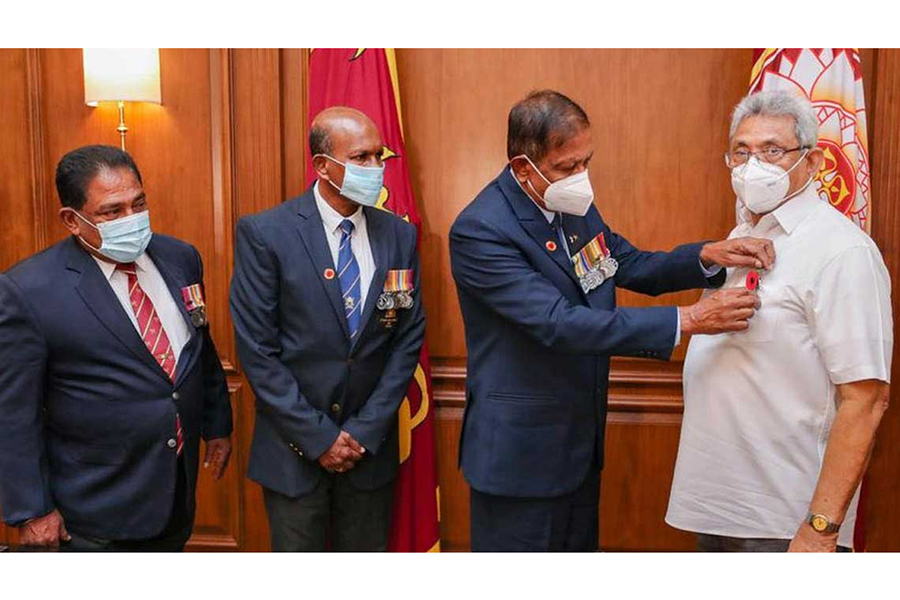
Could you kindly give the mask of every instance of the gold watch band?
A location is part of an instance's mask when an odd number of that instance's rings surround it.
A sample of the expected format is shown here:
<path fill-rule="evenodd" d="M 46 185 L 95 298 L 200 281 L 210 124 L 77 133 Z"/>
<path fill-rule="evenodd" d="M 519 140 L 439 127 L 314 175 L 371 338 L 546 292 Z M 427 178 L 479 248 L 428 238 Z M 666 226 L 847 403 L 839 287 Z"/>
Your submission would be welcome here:
<path fill-rule="evenodd" d="M 809 512 L 806 521 L 816 531 L 820 533 L 827 534 L 835 533 L 839 531 L 841 524 L 832 522 L 827 516 L 820 514 Z"/>

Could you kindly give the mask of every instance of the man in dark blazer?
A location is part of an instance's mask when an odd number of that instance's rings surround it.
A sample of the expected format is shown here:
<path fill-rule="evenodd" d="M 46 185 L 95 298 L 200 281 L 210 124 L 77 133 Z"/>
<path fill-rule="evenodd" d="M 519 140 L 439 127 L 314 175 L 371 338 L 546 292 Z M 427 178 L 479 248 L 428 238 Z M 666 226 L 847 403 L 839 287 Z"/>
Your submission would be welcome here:
<path fill-rule="evenodd" d="M 270 210 L 241 219 L 238 225 L 231 302 L 239 358 L 256 396 L 257 409 L 248 476 L 263 486 L 274 551 L 374 551 L 387 549 L 394 481 L 399 465 L 397 412 L 415 368 L 424 336 L 415 227 L 375 206 L 382 191 L 383 142 L 375 124 L 360 111 L 338 107 L 322 111 L 312 123 L 309 144 L 318 181 L 303 195 Z"/>
<path fill-rule="evenodd" d="M 190 535 L 195 509 L 195 494 L 201 436 L 206 442 L 206 461 L 220 478 L 229 458 L 232 417 L 225 377 L 206 323 L 201 260 L 196 248 L 175 239 L 150 232 L 148 205 L 137 166 L 126 152 L 109 146 L 87 146 L 63 156 L 56 170 L 56 185 L 62 205 L 60 215 L 71 236 L 0 274 L 0 504 L 5 522 L 20 529 L 20 542 L 25 545 L 58 546 L 74 550 L 181 550 Z"/>
<path fill-rule="evenodd" d="M 451 264 L 464 320 L 468 355 L 467 394 L 459 461 L 471 489 L 471 549 L 507 551 L 596 550 L 598 529 L 599 474 L 602 467 L 610 355 L 667 359 L 682 335 L 745 329 L 758 301 L 748 290 L 720 291 L 690 307 L 616 308 L 616 286 L 651 295 L 693 288 L 718 287 L 725 279 L 724 266 L 749 264 L 763 269 L 775 257 L 770 243 L 751 239 L 681 246 L 669 253 L 640 251 L 610 229 L 595 208 L 587 168 L 593 152 L 590 125 L 584 110 L 564 95 L 549 90 L 532 93 L 513 107 L 509 115 L 508 152 L 510 163 L 457 218 L 450 232 Z"/>

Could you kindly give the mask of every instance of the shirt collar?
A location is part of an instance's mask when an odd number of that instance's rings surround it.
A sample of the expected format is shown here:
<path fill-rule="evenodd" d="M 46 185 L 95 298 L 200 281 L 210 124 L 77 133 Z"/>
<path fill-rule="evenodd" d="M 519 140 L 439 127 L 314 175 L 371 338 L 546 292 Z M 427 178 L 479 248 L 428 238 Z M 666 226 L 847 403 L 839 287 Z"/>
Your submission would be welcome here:
<path fill-rule="evenodd" d="M 534 201 L 530 194 L 528 194 L 524 188 L 515 176 L 510 165 L 509 170 L 511 175 L 513 179 L 522 191 L 542 213 L 545 217 L 548 223 L 552 223 L 554 219 L 558 213 L 551 211 L 546 210 Z"/>
<path fill-rule="evenodd" d="M 338 231 L 341 223 L 345 219 L 349 219 L 354 225 L 355 230 L 358 230 L 361 225 L 366 220 L 361 205 L 350 217 L 344 217 L 330 206 L 319 191 L 319 187 L 320 181 L 317 181 L 313 187 L 317 207 L 324 224 L 327 231 L 333 234 Z"/>
<path fill-rule="evenodd" d="M 100 259 L 91 254 L 91 257 L 96 261 L 102 272 L 105 278 L 109 281 L 115 272 L 117 264 Z M 144 272 L 148 270 L 148 263 L 150 259 L 144 251 L 134 262 L 138 271 Z"/>
<path fill-rule="evenodd" d="M 814 210 L 820 201 L 814 183 L 810 183 L 802 193 L 786 202 L 771 214 L 774 218 L 788 235 Z"/>

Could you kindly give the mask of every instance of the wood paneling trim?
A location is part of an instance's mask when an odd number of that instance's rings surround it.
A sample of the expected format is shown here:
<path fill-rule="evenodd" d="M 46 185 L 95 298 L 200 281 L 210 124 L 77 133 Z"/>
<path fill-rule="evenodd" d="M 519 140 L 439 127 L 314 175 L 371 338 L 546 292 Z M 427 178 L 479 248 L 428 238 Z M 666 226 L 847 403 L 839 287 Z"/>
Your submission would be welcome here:
<path fill-rule="evenodd" d="M 660 413 L 680 415 L 683 411 L 682 388 L 682 361 L 658 362 L 639 359 L 614 358 L 611 365 L 608 409 L 610 413 Z M 466 368 L 463 359 L 451 359 L 435 358 L 431 368 L 435 400 L 438 407 L 463 408 L 465 403 Z"/>
<path fill-rule="evenodd" d="M 309 53 L 308 47 L 300 49 L 281 49 L 280 54 L 282 146 L 283 199 L 288 199 L 298 196 L 305 190 L 307 133 L 307 111 L 308 97 L 307 88 Z"/>
<path fill-rule="evenodd" d="M 26 49 L 26 64 L 28 103 L 28 127 L 30 139 L 30 169 L 34 218 L 34 237 L 36 249 L 41 249 L 48 246 L 49 235 L 48 231 L 49 221 L 46 207 L 48 206 L 46 185 L 44 177 L 46 160 L 43 127 L 41 95 L 41 84 L 40 55 L 38 49 Z"/>
<path fill-rule="evenodd" d="M 226 299 L 233 266 L 233 233 L 235 220 L 235 210 L 233 198 L 234 182 L 233 158 L 234 154 L 234 127 L 232 93 L 232 70 L 231 51 L 224 49 L 210 49 L 210 77 L 211 141 L 212 193 L 214 220 L 213 226 L 215 263 L 225 269 L 227 276 L 221 279 L 226 288 L 213 290 L 213 298 Z M 235 376 L 238 372 L 232 328 L 228 327 L 227 333 L 216 337 L 224 342 L 217 347 L 226 374 Z"/>

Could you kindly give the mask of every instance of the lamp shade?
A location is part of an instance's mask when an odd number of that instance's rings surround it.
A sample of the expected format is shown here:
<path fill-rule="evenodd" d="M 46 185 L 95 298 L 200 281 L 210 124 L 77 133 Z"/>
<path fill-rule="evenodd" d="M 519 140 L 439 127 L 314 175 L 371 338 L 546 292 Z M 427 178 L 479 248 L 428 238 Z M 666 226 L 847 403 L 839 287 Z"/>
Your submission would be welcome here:
<path fill-rule="evenodd" d="M 135 101 L 161 103 L 159 48 L 141 49 L 92 49 L 84 48 L 83 53 L 85 96 L 85 102 L 92 106 L 101 101 Z"/>

